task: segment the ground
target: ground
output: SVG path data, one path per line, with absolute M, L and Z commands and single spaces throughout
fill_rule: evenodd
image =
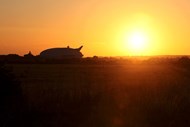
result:
M 190 75 L 189 68 L 178 64 L 160 63 L 154 63 L 141 62 L 143 63 L 111 64 L 7 64 L 7 68 L 12 68 L 14 74 L 21 83 L 22 92 L 25 102 L 26 110 L 20 123 L 24 126 L 55 127 L 53 126 L 60 127 L 64 126 L 71 127 L 153 127 L 186 127 L 190 125 L 189 115 L 190 111 Z

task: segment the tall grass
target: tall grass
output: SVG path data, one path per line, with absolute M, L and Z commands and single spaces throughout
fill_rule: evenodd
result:
M 28 112 L 26 115 L 25 121 L 29 121 L 29 126 L 52 126 L 60 127 L 64 126 L 71 127 L 154 127 L 186 127 L 190 125 L 189 115 L 190 113 L 190 78 L 189 71 L 186 66 L 179 66 L 167 64 L 150 64 L 146 63 L 140 64 L 131 64 L 126 65 L 122 64 L 108 65 L 101 64 L 97 65 L 75 64 L 70 65 L 62 64 L 53 64 L 49 65 L 35 64 L 23 64 L 7 65 L 12 67 L 14 73 L 21 82 L 21 86 L 23 91 L 23 96 L 27 98 L 27 104 Z

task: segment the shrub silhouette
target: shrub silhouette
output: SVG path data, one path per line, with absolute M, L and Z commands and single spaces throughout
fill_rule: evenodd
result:
M 15 123 L 19 122 L 20 116 L 21 116 L 22 102 L 22 94 L 20 84 L 18 80 L 16 80 L 15 76 L 11 73 L 12 72 L 5 67 L 6 66 L 0 65 L 0 101 L 1 105 L 0 106 L 0 126 L 13 126 L 18 125 Z
M 189 67 L 190 63 L 190 61 L 189 57 L 184 56 L 184 57 L 179 58 L 178 63 L 180 65 L 183 67 Z

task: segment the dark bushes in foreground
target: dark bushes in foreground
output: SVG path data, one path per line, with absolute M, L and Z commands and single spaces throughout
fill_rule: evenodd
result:
M 11 72 L 11 71 L 6 68 L 4 67 L 6 66 L 1 65 L 0 68 L 0 105 L 0 125 L 1 127 L 5 127 L 20 126 L 19 122 L 20 122 L 22 118 L 23 108 L 23 99 L 22 92 L 21 88 L 20 83 Z
M 184 66 L 183 62 L 179 59 L 173 59 L 168 63 L 166 59 L 158 59 L 162 62 L 149 62 L 133 64 L 133 63 L 127 65 L 122 63 L 117 65 L 103 64 L 96 64 L 92 65 L 84 64 L 39 64 L 11 65 L 15 73 L 22 83 L 23 94 L 27 99 L 29 111 L 24 113 L 25 118 L 21 117 L 23 126 L 36 127 L 64 127 L 62 126 L 71 127 L 186 127 L 190 126 L 190 121 L 189 117 L 190 111 L 190 75 L 188 66 Z M 185 59 L 184 63 L 188 63 L 189 59 Z M 20 95 L 18 91 L 14 94 Z

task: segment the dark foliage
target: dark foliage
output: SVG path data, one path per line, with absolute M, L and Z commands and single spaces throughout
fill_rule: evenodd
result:
M 190 66 L 190 61 L 189 57 L 185 56 L 180 58 L 179 58 L 177 62 L 177 64 L 185 68 L 189 68 Z
M 1 116 L 4 121 L 4 126 L 8 126 L 47 127 L 60 127 L 64 126 L 69 127 L 154 127 L 186 127 L 190 126 L 190 121 L 189 117 L 190 111 L 190 60 L 188 57 L 172 58 L 154 58 L 142 61 L 134 59 L 102 58 L 95 57 L 93 58 L 56 60 L 48 60 L 40 61 L 44 64 L 12 64 L 8 66 L 13 67 L 14 73 L 22 83 L 22 92 L 19 83 L 12 74 L 3 67 L 1 69 L 1 80 L 3 84 L 1 92 L 2 102 L 4 102 L 3 109 L 2 111 L 6 117 Z M 27 100 L 27 106 L 24 106 L 21 92 L 22 93 Z M 61 64 L 53 64 L 55 63 L 63 63 Z M 27 108 L 27 110 L 21 110 Z
M 17 126 L 19 121 L 20 121 L 22 113 L 23 107 L 23 102 L 22 93 L 20 85 L 20 83 L 11 72 L 11 71 L 6 68 L 2 65 L 0 67 L 0 103 L 0 126 L 5 127 Z

